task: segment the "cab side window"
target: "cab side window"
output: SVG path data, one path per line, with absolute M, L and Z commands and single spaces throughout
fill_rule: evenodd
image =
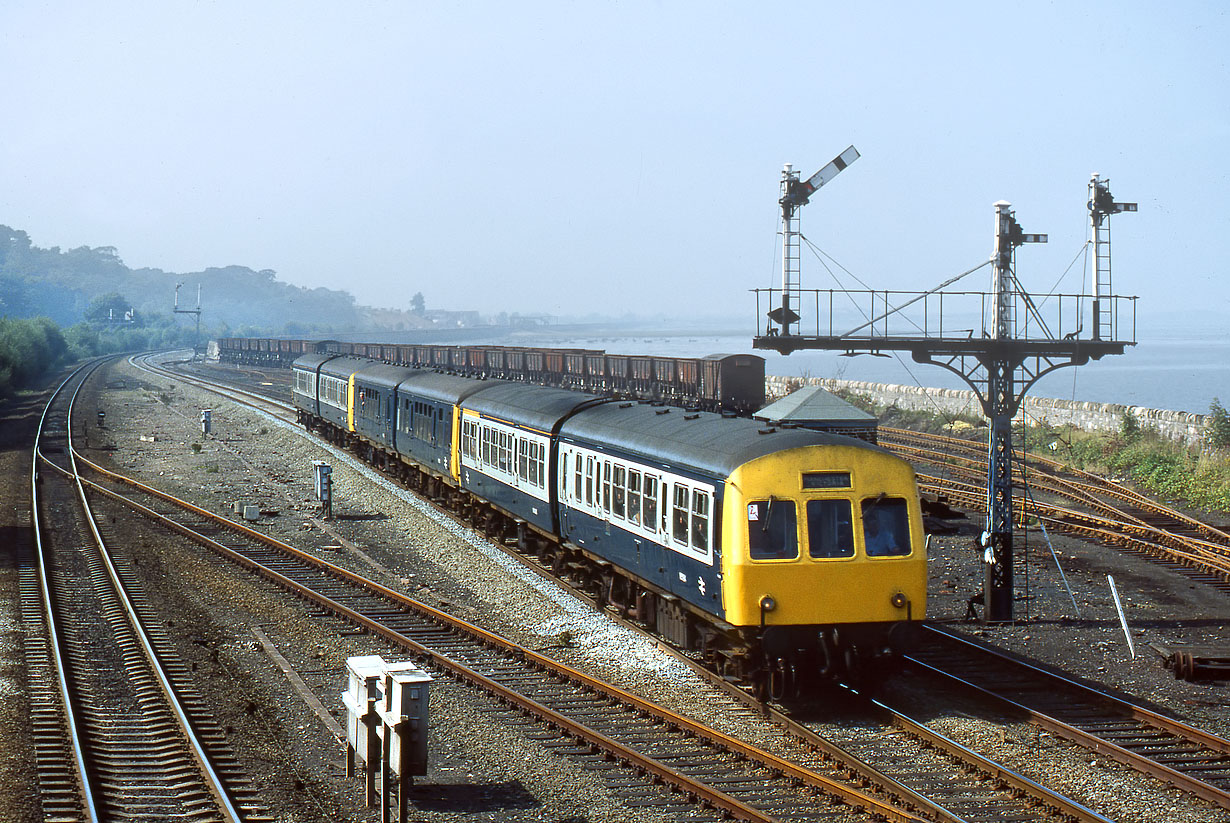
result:
M 771 499 L 766 501 L 755 501 L 748 503 L 747 509 L 749 550 L 751 558 L 755 560 L 776 559 L 793 559 L 798 557 L 797 516 L 795 502 L 791 500 Z

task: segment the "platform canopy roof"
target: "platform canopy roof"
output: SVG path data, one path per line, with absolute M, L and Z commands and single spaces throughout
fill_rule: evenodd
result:
M 806 386 L 763 408 L 753 415 L 755 419 L 773 422 L 790 422 L 804 425 L 815 422 L 861 425 L 875 425 L 877 419 L 874 415 L 860 409 L 819 386 Z

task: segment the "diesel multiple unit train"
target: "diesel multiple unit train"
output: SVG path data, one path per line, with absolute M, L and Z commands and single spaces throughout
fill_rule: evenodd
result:
M 863 441 L 803 429 L 775 428 L 744 418 L 497 379 L 479 379 L 325 352 L 304 354 L 293 363 L 293 399 L 301 423 L 466 517 L 495 537 L 511 541 L 602 597 L 606 604 L 646 625 L 678 647 L 694 651 L 724 675 L 752 685 L 762 695 L 779 695 L 803 682 L 873 673 L 891 661 L 925 611 L 927 568 L 914 470 L 902 459 Z
M 601 350 L 465 345 L 359 343 L 267 338 L 219 338 L 218 355 L 221 362 L 249 365 L 287 367 L 302 354 L 316 353 L 362 357 L 394 365 L 436 370 L 473 377 L 506 379 L 604 394 L 618 394 L 687 405 L 712 411 L 729 410 L 748 415 L 765 404 L 765 359 L 751 354 L 717 355 L 695 358 L 612 354 Z

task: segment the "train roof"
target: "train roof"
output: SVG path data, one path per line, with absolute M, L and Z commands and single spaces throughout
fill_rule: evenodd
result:
M 369 362 L 366 366 L 355 373 L 356 383 L 390 389 L 394 389 L 398 384 L 413 377 L 421 371 L 409 367 Z
M 560 420 L 587 404 L 601 403 L 605 400 L 595 395 L 566 390 L 512 382 L 504 382 L 474 395 L 462 404 L 465 409 L 545 432 L 552 432 Z
M 293 361 L 292 368 L 314 371 L 324 362 L 337 356 L 336 354 L 322 353 L 308 353 L 300 356 Z
M 332 356 L 320 366 L 320 373 L 335 377 L 347 379 L 353 374 L 367 367 L 373 365 L 374 361 L 362 358 L 347 356 Z
M 446 402 L 454 405 L 473 394 L 491 387 L 503 384 L 507 381 L 471 378 L 427 370 L 421 370 L 403 388 L 404 392 L 438 402 Z
M 696 359 L 708 361 L 722 361 L 732 359 L 746 361 L 735 365 L 752 365 L 758 362 L 763 363 L 765 358 L 757 355 L 742 353 L 713 353 Z
M 788 449 L 819 445 L 842 445 L 884 451 L 879 447 L 848 437 L 799 428 L 777 429 L 756 421 L 705 412 L 691 412 L 681 408 L 622 402 L 605 404 L 582 410 L 565 422 L 559 433 L 563 439 L 581 443 L 592 442 L 620 449 L 660 463 L 686 466 L 717 477 L 727 477 L 738 467 L 757 458 Z

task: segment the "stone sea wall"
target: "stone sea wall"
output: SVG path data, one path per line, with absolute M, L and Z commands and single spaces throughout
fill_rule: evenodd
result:
M 1044 423 L 1057 427 L 1072 425 L 1084 430 L 1119 431 L 1124 413 L 1130 411 L 1143 427 L 1155 429 L 1164 437 L 1199 445 L 1207 431 L 1206 415 L 1192 413 L 1122 405 L 1027 396 L 1024 405 L 1026 420 L 1031 425 Z M 981 407 L 972 391 L 911 386 L 822 378 L 807 379 L 767 376 L 766 391 L 769 398 L 781 397 L 803 384 L 820 386 L 831 391 L 846 391 L 870 396 L 876 404 L 887 405 L 896 404 L 899 408 L 947 414 L 964 413 L 982 417 Z

